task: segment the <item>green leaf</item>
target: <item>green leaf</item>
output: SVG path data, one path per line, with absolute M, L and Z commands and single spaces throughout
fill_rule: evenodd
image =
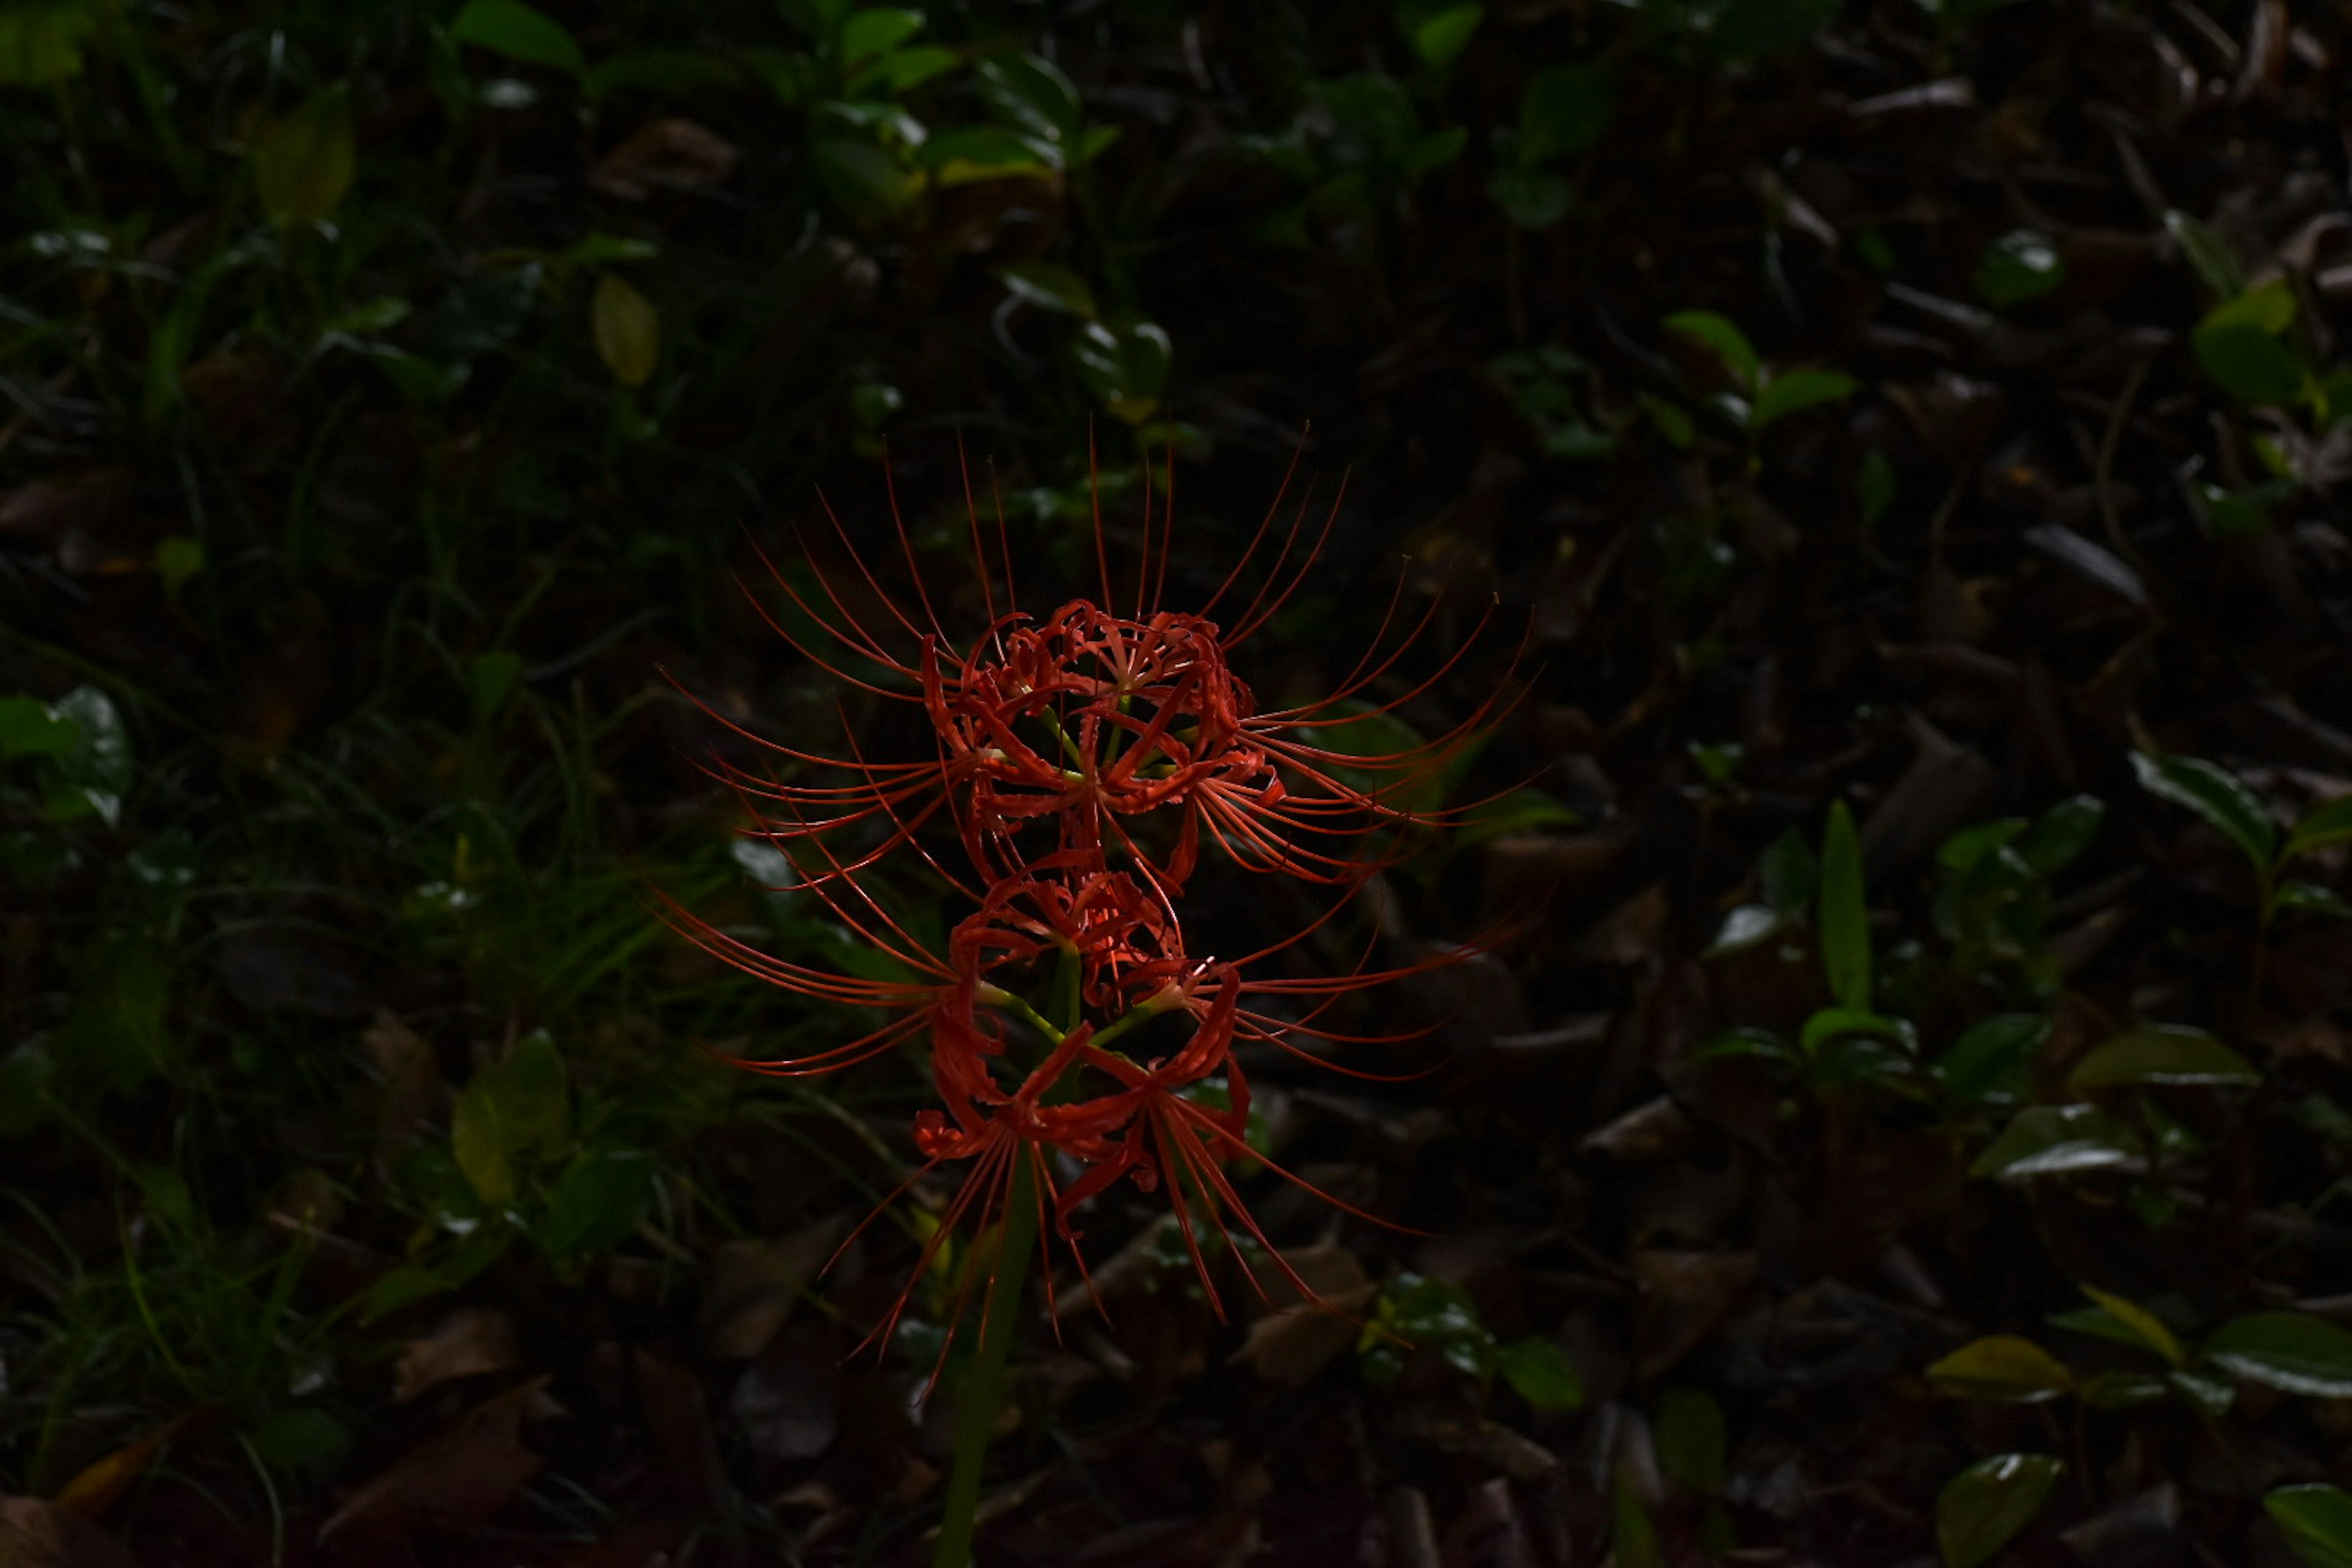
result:
M 319 91 L 275 124 L 255 146 L 252 156 L 256 189 L 266 216 L 279 227 L 309 226 L 323 222 L 335 211 L 352 184 L 356 168 L 355 137 L 349 90 L 341 84 Z
M 469 0 L 450 26 L 450 36 L 458 42 L 472 45 L 521 62 L 546 67 L 576 76 L 585 72 L 586 60 L 572 35 L 560 23 L 522 0 Z
M 1578 813 L 1547 793 L 1530 786 L 1522 788 L 1472 808 L 1450 838 L 1451 847 L 1456 853 L 1504 837 L 1580 825 L 1582 819 Z
M 1047 175 L 1062 167 L 1062 154 L 1056 142 L 995 124 L 950 127 L 929 137 L 917 155 L 918 163 L 934 173 L 935 183 L 943 187 L 1007 177 Z
M 1172 347 L 1165 330 L 1148 321 L 1116 326 L 1101 321 L 1088 321 L 1079 330 L 1070 350 L 1081 382 L 1102 401 L 1112 415 L 1131 425 L 1140 425 L 1154 416 L 1165 391 L 1172 359 Z
M 659 317 L 653 303 L 619 274 L 607 272 L 600 279 L 592 300 L 592 331 L 597 353 L 615 381 L 625 387 L 638 387 L 650 378 L 658 362 L 660 341 Z
M 453 1151 L 461 1172 L 485 1204 L 495 1205 L 511 1201 L 518 1190 L 512 1157 L 557 1146 L 568 1136 L 570 1121 L 568 1076 L 561 1056 L 545 1031 L 537 1031 L 517 1042 L 507 1059 L 478 1069 L 458 1097 L 453 1120 Z
M 2245 851 L 2259 876 L 2267 879 L 2276 841 L 2276 827 L 2258 798 L 2240 780 L 2210 762 L 2185 756 L 2155 756 L 2135 752 L 2132 762 L 2141 787 L 2158 797 L 2194 810 Z
M 2186 1364 L 2186 1353 L 2169 1327 L 2148 1310 L 2123 1297 L 2078 1281 L 2078 1287 L 2122 1330 L 2125 1340 L 2152 1351 L 2176 1369 Z
M 1699 1388 L 1670 1388 L 1661 1397 L 1654 1429 L 1658 1459 L 1667 1475 L 1687 1489 L 1703 1496 L 1720 1492 L 1727 1479 L 1727 1426 L 1722 1408 L 1713 1396 Z
M 1564 1411 L 1580 1407 L 1586 1394 L 1580 1378 L 1559 1347 L 1546 1338 L 1529 1337 L 1500 1348 L 1496 1358 L 1496 1370 L 1512 1389 L 1538 1411 Z
M 1467 45 L 1483 19 L 1485 7 L 1481 5 L 1452 5 L 1412 22 L 1409 28 L 1410 40 L 1416 55 L 1433 71 L 1444 75 Z
M 2245 291 L 2213 307 L 2201 321 L 2200 327 L 2248 326 L 2276 337 L 2291 328 L 2298 310 L 2293 287 L 2282 277 Z
M 1938 1494 L 1935 1513 L 1937 1538 L 1946 1568 L 1980 1568 L 2037 1518 L 2063 1467 L 2057 1458 L 2040 1454 L 2011 1453 L 1988 1458 L 1963 1469 Z
M 1600 142 L 1612 121 L 1615 105 L 1614 78 L 1605 67 L 1588 62 L 1549 66 L 1531 75 L 1522 94 L 1513 155 L 1522 165 L 1534 165 L 1589 149 Z
M 2192 336 L 2191 347 L 2199 363 L 2212 381 L 2233 398 L 2254 405 L 2284 405 L 2294 402 L 2302 394 L 2310 375 L 2300 358 L 2282 340 L 2257 327 L 2242 324 L 2200 326 Z
M 1806 839 L 1793 827 L 1785 828 L 1767 847 L 1759 861 L 1759 888 L 1765 902 L 1774 910 L 1786 913 L 1797 913 L 1813 900 L 1821 883 L 1821 864 Z
M 2071 1072 L 2066 1082 L 2077 1089 L 2132 1084 L 2252 1085 L 2261 1082 L 2260 1075 L 2241 1055 L 2202 1030 L 2180 1026 L 2158 1026 L 2126 1030 L 2113 1037 L 2090 1052 Z
M 2074 1379 L 2066 1366 L 2033 1342 L 2013 1334 L 1982 1337 L 1958 1348 L 1927 1369 L 1927 1379 L 1967 1398 L 2011 1403 L 2032 1403 L 2058 1397 L 2074 1387 Z
M 853 72 L 845 85 L 844 92 L 852 97 L 873 97 L 877 91 L 882 98 L 894 99 L 927 80 L 943 75 L 962 64 L 962 57 L 950 48 L 935 46 L 926 46 L 896 50 L 875 58 Z
M 70 783 L 118 796 L 129 789 L 134 778 L 134 763 L 129 732 L 117 709 L 99 686 L 85 684 L 68 692 L 50 707 L 54 716 L 73 725 L 76 742 L 58 763 L 58 775 Z
M 154 568 L 168 597 L 176 599 L 185 582 L 204 569 L 205 556 L 202 542 L 191 535 L 173 533 L 158 542 L 153 559 Z
M 2121 1121 L 2090 1105 L 2032 1106 L 2021 1110 L 1970 1165 L 1969 1174 L 2012 1182 L 2105 1170 L 2144 1170 L 2146 1152 L 2137 1133 Z
M 1703 310 L 1687 310 L 1667 315 L 1663 323 L 1666 330 L 1703 343 L 1719 357 L 1741 388 L 1753 390 L 1758 384 L 1761 361 L 1741 329 L 1719 314 Z
M 100 17 L 94 11 L 74 3 L 17 5 L 0 12 L 0 84 L 38 89 L 52 87 L 80 74 L 84 68 L 83 43 L 96 30 Z
M 477 721 L 487 721 L 497 714 L 522 673 L 523 662 L 520 656 L 509 649 L 497 649 L 474 657 L 467 664 L 467 685 Z
M 1862 459 L 1856 473 L 1856 495 L 1864 527 L 1874 525 L 1890 507 L 1897 494 L 1897 483 L 1892 464 L 1883 450 L 1874 447 Z
M 833 137 L 815 141 L 811 159 L 819 183 L 828 199 L 857 222 L 875 223 L 896 217 L 912 204 L 922 189 L 922 176 L 906 169 L 876 145 L 845 138 Z
M 1759 435 L 1776 422 L 1808 408 L 1850 397 L 1861 384 L 1853 377 L 1840 372 L 1817 369 L 1799 369 L 1777 374 L 1758 395 L 1746 420 L 1749 433 Z
M 2273 1489 L 2263 1500 L 2264 1508 L 2293 1550 L 2308 1568 L 2352 1568 L 2352 1496 L 2330 1484 L 2306 1484 Z
M 1690 415 L 1677 405 L 1650 393 L 1644 392 L 1637 395 L 1640 405 L 1669 445 L 1679 450 L 1688 449 L 1695 437 L 1695 427 Z
M 1010 265 L 999 269 L 997 275 L 1013 293 L 1027 304 L 1088 320 L 1097 314 L 1096 303 L 1088 284 L 1075 270 L 1055 262 L 1035 261 Z
M 898 8 L 866 8 L 852 11 L 842 22 L 838 37 L 838 52 L 844 68 L 852 68 L 896 47 L 922 29 L 926 19 L 921 11 Z
M 0 698 L 0 759 L 16 756 L 64 754 L 73 750 L 79 742 L 79 729 L 73 721 L 29 696 L 14 695 Z
M 1832 996 L 1842 1008 L 1866 1015 L 1870 1011 L 1873 987 L 1872 961 L 1863 859 L 1853 820 L 1844 802 L 1832 804 L 1823 836 L 1817 921 L 1824 972 Z
M 2006 234 L 1990 242 L 1980 259 L 1974 278 L 1978 294 L 1997 310 L 2049 293 L 2063 283 L 2066 269 L 2055 244 L 2049 237 L 2034 231 L 2020 229 Z
M 1484 1379 L 1491 1369 L 1497 1348 L 1465 1291 L 1446 1282 L 1403 1274 L 1392 1293 L 1382 1296 L 1373 1323 L 1368 1325 L 1359 1348 L 1386 1339 L 1402 1340 L 1408 1347 L 1435 1351 L 1443 1359 L 1467 1376 Z
M 2055 804 L 2038 819 L 2019 847 L 2020 854 L 2035 871 L 2047 878 L 2073 862 L 2086 849 L 2103 824 L 2105 807 L 2100 800 L 2088 795 L 2077 795 Z
M 2290 835 L 2281 858 L 2290 859 L 2335 844 L 2352 840 L 2352 794 L 2321 804 L 2305 816 Z
M 656 1166 L 651 1156 L 639 1150 L 610 1149 L 585 1152 L 569 1163 L 548 1197 L 546 1206 L 530 1227 L 531 1237 L 551 1258 L 560 1259 L 608 1250 L 632 1233 L 654 1200 Z
M 1084 120 L 1083 106 L 1076 87 L 1059 68 L 1034 54 L 1002 55 L 982 62 L 975 71 L 984 98 L 1001 120 L 1017 129 L 1068 147 L 1078 142 Z
M 2052 1019 L 2042 1015 L 2004 1014 L 1984 1018 L 1968 1029 L 1935 1066 L 1934 1072 L 1954 1098 L 1968 1103 L 2007 1102 L 2022 1098 L 2031 1087 L 2030 1067 L 2034 1055 L 2052 1031 Z
M 1486 188 L 1489 196 L 1511 222 L 1522 228 L 1541 229 L 1558 223 L 1567 215 L 1572 201 L 1572 189 L 1567 177 L 1551 171 L 1510 163 L 1496 167 L 1488 176 Z
M 2286 1392 L 2325 1398 L 2352 1398 L 2352 1332 L 2319 1318 L 2292 1312 L 2268 1311 L 2242 1316 L 2222 1326 L 2201 1345 L 2201 1356 L 2241 1378 Z
M 2294 910 L 2339 917 L 2352 916 L 2352 902 L 2331 889 L 2307 880 L 2291 879 L 2280 884 L 2273 894 L 2273 904 L 2278 910 Z
M 2220 300 L 2234 299 L 2245 290 L 2244 273 L 2228 246 L 2205 224 L 2186 213 L 2174 208 L 2163 214 L 2164 226 L 2209 290 Z
M 1806 1057 L 1817 1057 L 1825 1044 L 1837 1039 L 1858 1037 L 1891 1041 L 1904 1047 L 1901 1058 L 1906 1064 L 1916 1051 L 1916 1033 L 1908 1022 L 1858 1009 L 1832 1007 L 1819 1010 L 1809 1016 L 1801 1033 L 1800 1047 Z

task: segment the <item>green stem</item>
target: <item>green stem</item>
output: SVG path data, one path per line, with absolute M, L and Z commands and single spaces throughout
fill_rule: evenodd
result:
M 972 1568 L 977 1507 L 988 1446 L 1002 1409 L 1009 1353 L 1017 1331 L 1018 1311 L 1038 1223 L 1034 1174 L 1028 1162 L 1016 1156 L 1007 1188 L 1005 1215 L 999 1239 L 997 1258 L 985 1301 L 980 1342 L 961 1386 L 953 1460 L 932 1568 Z

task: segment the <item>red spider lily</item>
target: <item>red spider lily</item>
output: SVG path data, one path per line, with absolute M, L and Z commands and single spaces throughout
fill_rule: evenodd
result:
M 1223 583 L 1194 614 L 1161 607 L 1172 529 L 1163 505 L 1156 541 L 1147 486 L 1143 563 L 1127 614 L 1115 608 L 1098 509 L 1096 528 L 1102 599 L 1070 603 L 1041 622 L 1014 606 L 1013 569 L 999 506 L 993 568 L 966 473 L 966 496 L 974 563 L 988 626 L 959 653 L 937 616 L 892 496 L 893 522 L 918 602 L 912 612 L 894 601 L 827 508 L 856 573 L 856 594 L 820 571 L 808 593 L 768 562 L 771 576 L 817 636 L 813 641 L 761 608 L 775 633 L 835 679 L 883 700 L 919 706 L 936 736 L 935 755 L 896 763 L 869 760 L 852 736 L 845 757 L 803 751 L 719 721 L 791 773 L 842 779 L 821 784 L 721 765 L 718 773 L 750 800 L 776 803 L 791 820 L 761 819 L 758 831 L 797 861 L 808 860 L 807 842 L 876 827 L 880 841 L 801 872 L 809 879 L 852 874 L 918 838 L 919 829 L 945 810 L 984 880 L 1012 873 L 1041 853 L 1119 851 L 1171 896 L 1190 879 L 1205 836 L 1242 867 L 1337 884 L 1359 879 L 1381 860 L 1357 843 L 1378 826 L 1456 820 L 1468 807 L 1433 813 L 1406 805 L 1491 719 L 1504 698 L 1499 689 L 1461 723 L 1434 739 L 1381 755 L 1352 754 L 1317 742 L 1324 731 L 1402 708 L 1450 673 L 1493 615 L 1490 605 L 1462 647 L 1418 683 L 1377 703 L 1365 695 L 1390 678 L 1436 614 L 1435 600 L 1399 635 L 1402 582 L 1371 643 L 1336 689 L 1307 703 L 1264 712 L 1230 667 L 1231 655 L 1286 604 L 1304 580 L 1337 518 L 1338 502 L 1302 552 L 1306 502 L 1295 511 L 1265 581 L 1227 631 L 1213 616 L 1275 531 L 1290 476 Z M 1164 811 L 1174 816 L 1171 844 L 1140 843 L 1128 822 Z M 1050 822 L 1050 848 L 1024 847 L 1023 829 Z

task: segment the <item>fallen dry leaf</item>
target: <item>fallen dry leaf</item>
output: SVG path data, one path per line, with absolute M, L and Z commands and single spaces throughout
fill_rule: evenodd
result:
M 740 149 L 708 129 L 685 118 L 654 120 L 639 127 L 604 156 L 591 175 L 591 184 L 602 193 L 627 201 L 644 201 L 659 189 L 699 189 L 723 184 L 733 173 L 740 158 Z
M 0 1497 L 0 1564 L 7 1568 L 142 1568 L 138 1560 L 94 1523 L 39 1499 Z
M 498 1512 L 541 1467 L 543 1460 L 521 1444 L 521 1424 L 539 1403 L 549 1378 L 542 1375 L 487 1399 L 411 1449 L 361 1489 L 320 1526 L 317 1539 L 321 1544 L 344 1532 L 401 1535 L 424 1528 L 478 1522 Z
M 462 1307 L 450 1312 L 428 1333 L 410 1340 L 403 1348 L 394 1367 L 394 1399 L 406 1404 L 438 1384 L 467 1376 L 510 1370 L 520 1364 L 513 1323 L 504 1313 L 486 1308 Z

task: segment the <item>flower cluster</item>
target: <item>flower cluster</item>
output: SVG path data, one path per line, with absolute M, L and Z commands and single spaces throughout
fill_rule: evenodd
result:
M 1294 512 L 1267 580 L 1225 628 L 1214 618 L 1280 517 L 1279 494 L 1238 565 L 1197 613 L 1161 608 L 1171 531 L 1164 506 L 1156 551 L 1147 495 L 1143 568 L 1125 610 L 1115 608 L 1099 515 L 1095 525 L 1101 592 L 1038 618 L 1015 607 L 1013 564 L 998 510 L 993 566 L 970 506 L 983 629 L 961 647 L 943 630 L 901 524 L 897 535 L 915 587 L 911 609 L 896 601 L 852 547 L 853 576 L 772 574 L 792 608 L 768 624 L 843 685 L 920 712 L 932 754 L 914 760 L 869 759 L 845 719 L 846 755 L 826 757 L 734 729 L 772 761 L 762 772 L 717 766 L 753 815 L 748 832 L 785 853 L 796 884 L 902 977 L 869 978 L 772 956 L 674 907 L 677 928 L 739 969 L 800 995 L 881 1012 L 886 1020 L 864 1036 L 804 1056 L 736 1063 L 776 1077 L 824 1074 L 909 1045 L 925 1045 L 940 1104 L 918 1114 L 912 1134 L 925 1172 L 955 1162 L 970 1172 L 916 1268 L 919 1279 L 961 1220 L 1000 1214 L 1020 1194 L 1073 1245 L 1076 1207 L 1119 1181 L 1167 1194 L 1213 1304 L 1222 1310 L 1205 1259 L 1202 1226 L 1265 1242 L 1225 1170 L 1235 1160 L 1267 1163 L 1246 1142 L 1251 1089 L 1234 1047 L 1252 1041 L 1332 1066 L 1299 1039 L 1353 1044 L 1405 1036 L 1339 1036 L 1317 1022 L 1344 994 L 1413 970 L 1280 977 L 1261 971 L 1308 931 L 1238 960 L 1215 957 L 1186 928 L 1177 903 L 1207 851 L 1245 869 L 1352 889 L 1404 839 L 1391 829 L 1433 819 L 1405 805 L 1487 720 L 1486 706 L 1438 739 L 1371 757 L 1318 742 L 1319 735 L 1405 703 L 1450 668 L 1394 691 L 1393 670 L 1428 616 L 1397 633 L 1397 598 L 1371 647 L 1333 692 L 1306 705 L 1262 710 L 1232 656 L 1295 592 L 1331 522 L 1301 550 L 1307 505 Z M 887 910 L 864 873 L 904 852 L 970 908 L 937 953 Z

